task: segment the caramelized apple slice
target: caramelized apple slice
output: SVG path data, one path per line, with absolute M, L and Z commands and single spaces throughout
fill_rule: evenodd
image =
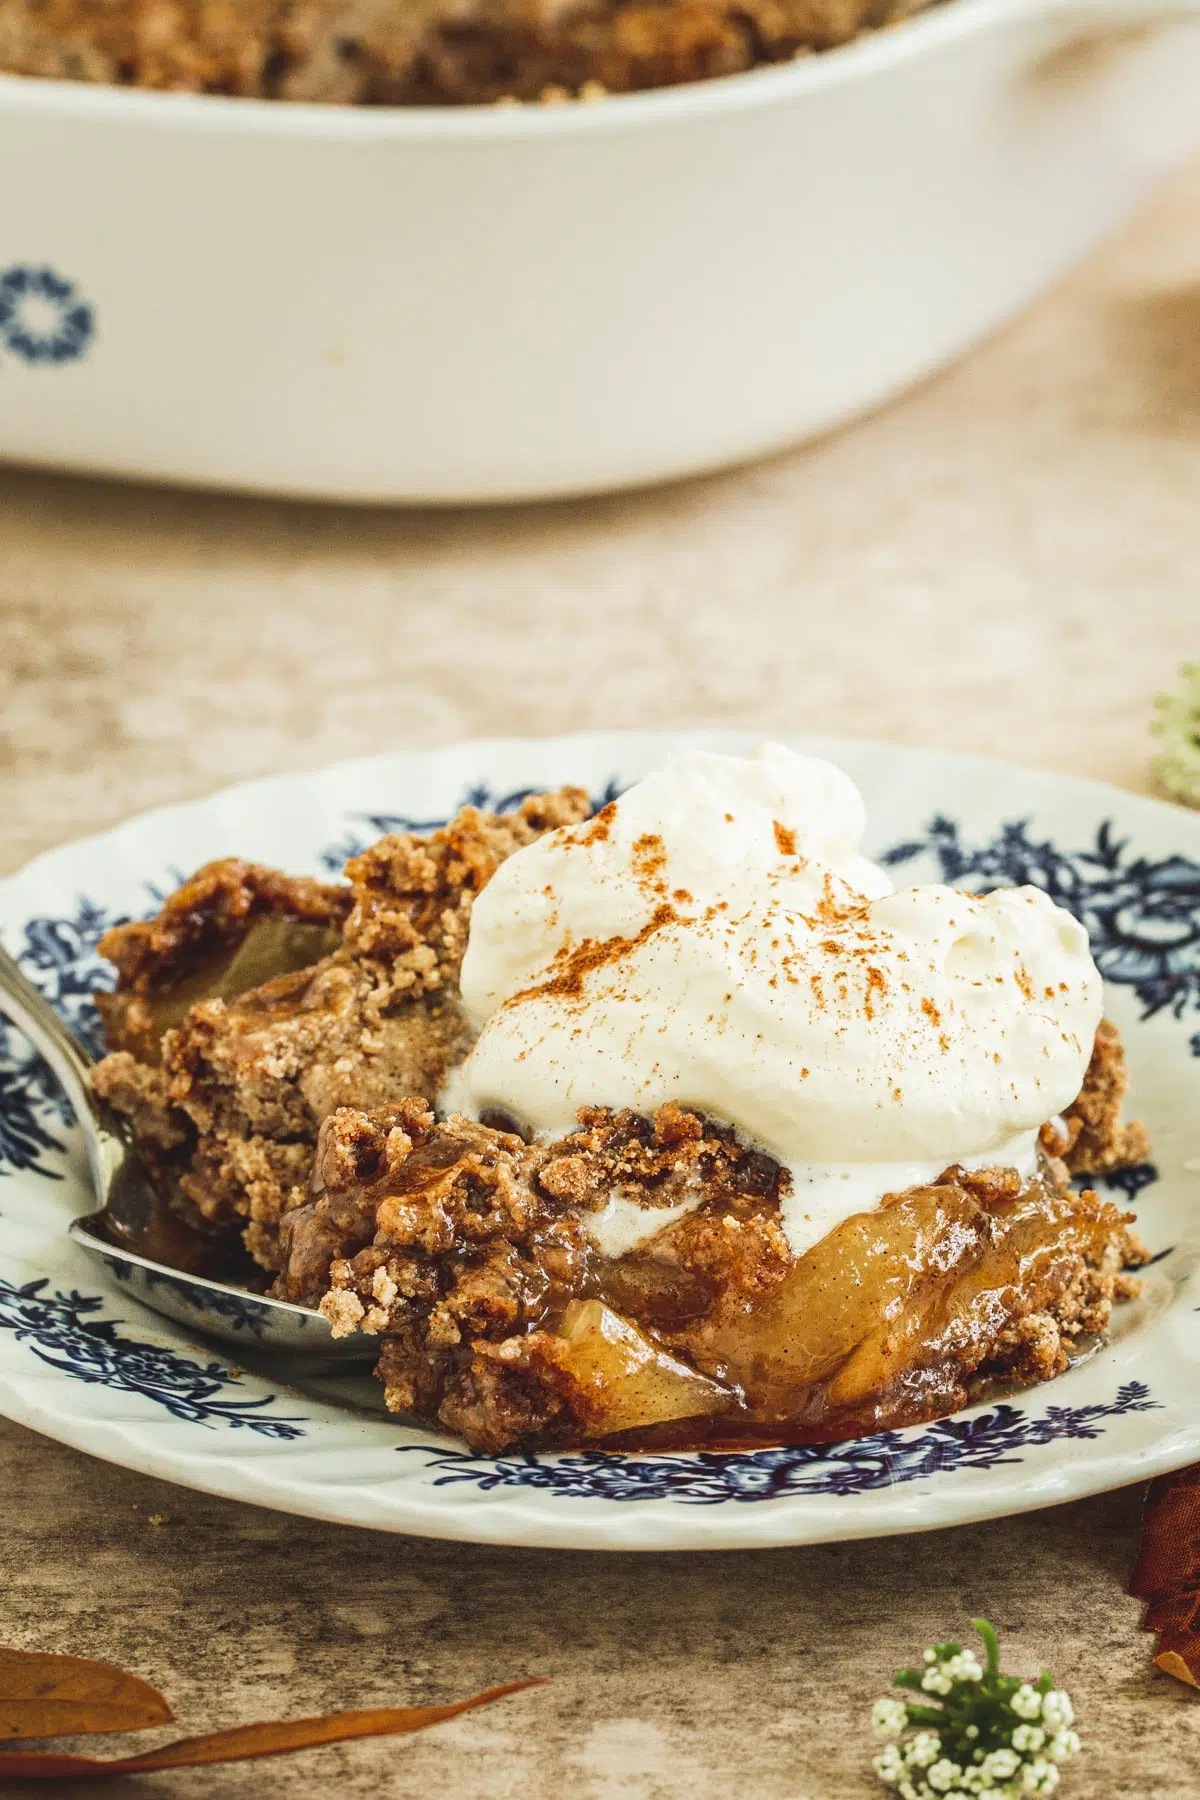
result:
M 573 1402 L 585 1423 L 588 1437 L 597 1437 L 669 1421 L 719 1413 L 733 1405 L 736 1397 L 725 1387 L 674 1358 L 600 1300 L 574 1301 L 566 1307 L 551 1353 L 557 1368 L 570 1378 Z
M 182 1025 L 192 1005 L 207 999 L 235 1000 L 274 981 L 313 966 L 337 947 L 339 932 L 323 923 L 270 915 L 255 921 L 238 941 L 208 956 L 185 977 L 144 993 L 120 989 L 95 995 L 110 1050 L 126 1050 L 151 1067 L 160 1065 L 163 1034 Z
M 742 1389 L 752 1418 L 787 1424 L 819 1438 L 931 1416 L 962 1403 L 963 1379 L 989 1358 L 1006 1326 L 1058 1298 L 1086 1263 L 1100 1260 L 1123 1216 L 1092 1194 L 1074 1194 L 1041 1177 L 1022 1186 L 1015 1173 L 994 1171 L 915 1189 L 845 1221 L 812 1248 L 772 1294 L 751 1307 L 719 1308 L 709 1321 L 676 1339 L 707 1371 Z
M 336 946 L 339 934 L 324 924 L 269 916 L 255 922 L 232 950 L 225 950 L 177 984 L 145 997 L 158 1034 L 179 1026 L 190 1009 L 198 1001 L 212 999 L 232 1000 L 282 975 L 294 973 L 316 963 Z

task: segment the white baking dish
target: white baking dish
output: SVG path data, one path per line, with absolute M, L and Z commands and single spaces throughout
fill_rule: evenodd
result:
M 225 487 L 363 500 L 482 500 L 597 490 L 684 474 L 752 456 L 817 433 L 888 397 L 953 357 L 1033 297 L 1130 212 L 1162 173 L 1200 146 L 1200 0 L 950 0 L 950 4 L 822 57 L 686 87 L 562 107 L 375 110 L 152 94 L 56 82 L 0 81 L 0 456 L 40 464 Z

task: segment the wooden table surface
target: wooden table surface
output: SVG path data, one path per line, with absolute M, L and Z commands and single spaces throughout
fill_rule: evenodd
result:
M 835 731 L 983 752 L 1144 788 L 1150 701 L 1185 656 L 1200 656 L 1200 170 L 1177 180 L 1125 236 L 1009 331 L 898 406 L 821 445 L 742 472 L 630 497 L 507 512 L 367 512 L 102 485 L 29 473 L 0 473 L 0 868 L 137 811 L 262 773 L 469 735 L 613 726 L 729 724 L 768 732 Z M 106 1791 L 154 1796 L 411 1794 L 593 1800 L 836 1800 L 875 1793 L 863 1715 L 893 1666 L 982 1611 L 1000 1626 L 1015 1668 L 1047 1662 L 1075 1694 L 1089 1751 L 1063 1783 L 1064 1800 L 1184 1800 L 1200 1791 L 1200 1701 L 1153 1670 L 1124 1584 L 1136 1547 L 1140 1496 L 1136 1489 L 1007 1522 L 863 1545 L 689 1558 L 537 1553 L 430 1544 L 311 1523 L 174 1490 L 0 1423 L 0 1642 L 111 1657 L 164 1686 L 188 1730 L 276 1714 L 456 1696 L 508 1678 L 545 1673 L 554 1685 L 415 1740 L 325 1750 L 291 1762 L 150 1778 Z

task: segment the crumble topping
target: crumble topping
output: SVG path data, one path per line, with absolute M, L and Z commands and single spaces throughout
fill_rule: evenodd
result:
M 650 1118 L 583 1108 L 577 1131 L 554 1143 L 526 1145 L 520 1137 L 455 1116 L 439 1126 L 429 1111 L 410 1102 L 404 1109 L 339 1109 L 321 1129 L 310 1202 L 289 1214 L 283 1224 L 284 1267 L 274 1290 L 279 1297 L 319 1306 L 338 1336 L 357 1330 L 382 1337 L 380 1370 L 389 1409 L 435 1417 L 479 1442 L 498 1445 L 535 1428 L 528 1356 L 560 1325 L 571 1302 L 600 1294 L 645 1326 L 667 1332 L 711 1309 L 718 1293 L 749 1303 L 792 1263 L 778 1220 L 778 1197 L 788 1178 L 771 1160 L 739 1145 L 733 1133 L 670 1104 Z M 695 1186 L 702 1192 L 701 1210 L 674 1221 L 656 1240 L 656 1257 L 602 1258 L 588 1239 L 584 1223 L 617 1189 L 666 1212 Z M 577 1411 L 545 1396 L 539 1430 L 555 1418 L 569 1432 Z
M 907 0 L 642 0 L 204 0 L 0 0 L 0 68 L 12 73 L 181 91 L 375 105 L 501 103 L 540 99 L 549 104 L 708 78 L 835 47 L 912 10 Z
M 374 1106 L 416 1095 L 432 1101 L 448 1068 L 464 1051 L 468 1032 L 458 999 L 457 978 L 473 901 L 504 858 L 546 830 L 586 817 L 589 803 L 581 789 L 531 797 L 510 815 L 492 815 L 469 807 L 427 838 L 395 833 L 350 861 L 344 888 L 297 880 L 233 860 L 209 866 L 168 900 L 156 920 L 110 932 L 101 947 L 119 965 L 119 984 L 102 1009 L 113 1052 L 92 1073 L 96 1091 L 130 1116 L 158 1186 L 212 1223 L 243 1220 L 245 1246 L 262 1268 L 277 1269 L 279 1219 L 304 1200 L 320 1122 L 343 1103 Z M 221 995 L 220 981 L 263 933 L 293 933 L 262 942 L 258 985 Z M 266 979 L 273 953 L 295 950 L 295 928 L 317 928 L 320 936 L 307 941 L 307 960 Z M 201 998 L 200 993 L 216 979 L 219 998 Z
M 1109 1020 L 1101 1020 L 1081 1093 L 1064 1115 L 1071 1137 L 1063 1158 L 1073 1173 L 1097 1175 L 1144 1162 L 1149 1156 L 1149 1139 L 1144 1125 L 1138 1122 L 1123 1123 L 1121 1115 L 1129 1080 L 1124 1050 L 1116 1027 Z
M 288 876 L 271 868 L 229 857 L 205 865 L 166 899 L 159 913 L 148 921 L 127 923 L 110 928 L 99 941 L 99 953 L 117 967 L 120 985 L 118 1000 L 167 988 L 193 971 L 207 954 L 243 937 L 250 922 L 261 915 L 276 915 L 327 925 L 339 924 L 348 912 L 352 896 L 347 887 L 321 883 L 310 878 Z

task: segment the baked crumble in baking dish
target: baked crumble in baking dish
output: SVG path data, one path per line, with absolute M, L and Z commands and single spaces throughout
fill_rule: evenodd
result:
M 915 10 L 910 0 L 713 0 L 0 0 L 0 68 L 10 73 L 156 89 L 296 101 L 386 105 L 449 105 L 584 98 L 701 80 L 836 47 Z
M 1144 1256 L 1128 1213 L 1071 1180 L 1145 1160 L 1145 1133 L 1121 1121 L 1127 1075 L 1118 1032 L 1099 1015 L 1099 982 L 1079 926 L 1034 889 L 980 897 L 934 887 L 899 892 L 857 853 L 857 795 L 839 771 L 775 750 L 746 762 L 692 753 L 594 816 L 581 790 L 538 795 L 502 817 L 466 808 L 441 831 L 388 837 L 347 864 L 347 884 L 320 884 L 231 859 L 202 869 L 147 923 L 117 927 L 101 946 L 119 970 L 116 992 L 100 997 L 111 1051 L 95 1071 L 96 1088 L 130 1117 L 159 1190 L 189 1228 L 231 1244 L 278 1297 L 321 1308 L 335 1332 L 373 1335 L 388 1407 L 460 1432 L 472 1445 L 823 1441 L 934 1417 L 963 1405 L 990 1380 L 1042 1381 L 1103 1332 Z

